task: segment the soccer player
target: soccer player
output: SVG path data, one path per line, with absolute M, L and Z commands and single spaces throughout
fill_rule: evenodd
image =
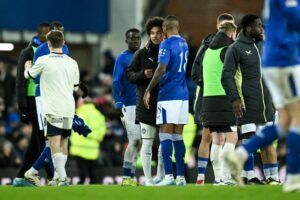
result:
M 299 39 L 300 29 L 300 4 L 299 0 L 267 0 L 265 3 L 264 14 L 266 21 L 266 39 L 264 45 L 264 49 L 262 57 L 263 73 L 266 83 L 270 90 L 274 104 L 279 113 L 279 117 L 278 124 L 274 124 L 266 127 L 260 131 L 245 144 L 237 149 L 235 153 L 229 154 L 227 159 L 232 168 L 232 172 L 236 179 L 240 181 L 240 169 L 247 157 L 258 149 L 269 145 L 278 138 L 287 137 L 287 174 L 286 181 L 283 187 L 283 191 L 287 192 L 300 191 L 300 128 L 300 115 L 299 111 L 300 107 L 300 103 L 299 99 L 300 89 L 299 75 L 300 71 L 300 43 Z
M 13 181 L 13 186 L 32 186 L 32 184 L 24 179 L 24 173 L 31 167 L 38 157 L 42 151 L 45 145 L 43 132 L 39 131 L 35 100 L 34 98 L 35 94 L 35 84 L 33 80 L 26 80 L 24 77 L 24 66 L 26 61 L 32 61 L 37 47 L 46 41 L 46 34 L 48 33 L 50 24 L 46 22 L 38 24 L 37 31 L 37 36 L 34 36 L 28 47 L 22 50 L 18 62 L 16 84 L 17 82 L 17 98 L 18 106 L 20 110 L 22 122 L 27 123 L 32 122 L 32 133 L 28 148 L 24 156 L 23 163 L 16 177 Z M 49 165 L 46 169 L 48 178 L 52 178 L 52 174 Z
M 158 133 L 158 128 L 156 124 L 156 117 L 158 90 L 158 85 L 154 88 L 151 94 L 150 103 L 150 109 L 146 108 L 143 102 L 143 96 L 145 92 L 146 88 L 150 82 L 154 72 L 157 67 L 157 61 L 158 57 L 159 45 L 163 39 L 163 35 L 162 28 L 163 18 L 159 17 L 154 17 L 148 19 L 145 26 L 146 31 L 150 38 L 147 45 L 143 48 L 135 53 L 131 63 L 127 69 L 126 73 L 128 81 L 137 85 L 137 95 L 136 118 L 139 122 L 141 127 L 141 134 L 142 142 L 141 153 L 141 157 L 144 174 L 146 178 L 145 185 L 147 186 L 151 186 L 160 181 L 164 178 L 164 174 L 160 148 L 158 152 L 158 157 L 157 176 L 152 180 L 151 170 L 152 152 L 152 147 L 155 137 Z
M 57 30 L 52 30 L 47 35 L 48 44 L 51 54 L 38 58 L 35 64 L 31 68 L 31 62 L 26 63 L 26 69 L 24 73 L 25 78 L 34 78 L 40 75 L 41 92 L 42 102 L 42 109 L 45 115 L 46 122 L 46 126 L 45 130 L 50 146 L 54 168 L 55 170 L 54 177 L 57 177 L 57 186 L 65 186 L 69 185 L 65 169 L 65 165 L 67 161 L 68 151 L 68 137 L 70 136 L 75 110 L 75 101 L 72 93 L 78 89 L 79 81 L 79 71 L 77 62 L 68 56 L 63 54 L 62 48 L 64 41 L 64 36 L 62 32 Z
M 39 157 L 30 169 L 25 172 L 24 177 L 32 183 L 37 186 L 41 186 L 38 174 L 39 170 L 46 164 L 49 163 L 52 172 L 52 176 L 51 179 L 53 178 L 54 172 L 53 164 L 52 162 L 50 148 L 49 143 L 46 139 L 45 147 Z M 35 97 L 37 114 L 37 118 L 39 123 L 39 128 L 44 134 L 44 128 L 45 126 L 44 121 L 44 117 L 45 117 L 42 111 L 42 106 L 40 92 L 40 76 L 39 76 L 34 80 L 36 84 Z M 50 54 L 50 52 L 47 41 L 45 42 L 39 46 L 36 50 L 34 54 L 34 58 L 33 61 L 35 63 L 38 58 L 42 56 Z M 51 23 L 50 30 L 58 30 L 64 33 L 64 28 L 63 26 L 60 22 L 56 21 Z M 63 53 L 67 55 L 70 53 L 66 44 L 63 44 Z
M 201 45 L 198 51 L 192 67 L 192 72 L 191 76 L 192 78 L 198 86 L 196 99 L 195 104 L 195 123 L 200 126 L 202 126 L 202 117 L 201 113 L 202 108 L 203 86 L 203 80 L 202 71 L 203 71 L 202 67 L 203 67 L 202 63 L 204 55 L 209 46 L 213 39 L 216 33 L 212 33 L 214 34 L 210 34 L 202 40 Z M 212 139 L 211 138 L 210 132 L 208 128 L 202 127 L 202 133 L 201 142 L 198 151 L 198 173 L 196 185 L 200 185 L 204 184 L 206 168 L 208 163 L 209 154 L 209 150 Z M 230 14 L 226 13 L 222 13 L 217 17 L 217 21 L 216 28 L 219 30 L 220 25 L 227 22 L 234 22 L 234 17 Z
M 225 54 L 228 46 L 233 43 L 236 36 L 236 32 L 237 26 L 232 22 L 225 22 L 219 25 L 219 32 L 217 33 L 207 49 L 203 59 L 203 91 L 202 114 L 202 120 L 204 127 L 208 127 L 212 135 L 212 140 L 211 153 L 210 157 L 214 172 L 215 178 L 214 185 L 225 184 L 231 185 L 235 183 L 231 179 L 230 172 L 224 168 L 228 168 L 223 163 L 223 151 L 226 152 L 234 151 L 237 140 L 237 132 L 230 127 L 235 126 L 236 122 L 230 102 L 228 99 L 221 83 L 221 78 Z
M 113 75 L 112 92 L 115 103 L 115 107 L 119 112 L 120 116 L 127 133 L 128 143 L 124 156 L 123 169 L 123 175 L 122 186 L 136 186 L 137 182 L 133 179 L 134 177 L 136 162 L 137 153 L 141 143 L 140 127 L 136 119 L 136 86 L 128 82 L 126 78 L 126 71 L 132 59 L 134 53 L 140 48 L 141 43 L 141 39 L 140 30 L 132 28 L 125 33 L 128 49 L 122 52 L 117 58 L 115 63 Z
M 159 47 L 158 66 L 149 85 L 145 91 L 144 98 L 144 103 L 146 108 L 150 109 L 150 101 L 151 93 L 159 81 L 159 90 L 157 106 L 157 117 L 156 122 L 159 126 L 159 135 L 161 144 L 161 148 L 165 172 L 165 177 L 157 186 L 174 185 L 186 185 L 186 181 L 184 175 L 184 166 L 185 148 L 182 135 L 184 125 L 188 123 L 188 91 L 185 76 L 185 72 L 188 54 L 188 47 L 186 42 L 179 34 L 179 22 L 176 16 L 168 16 L 164 19 L 163 26 L 163 31 L 167 39 L 162 42 Z M 172 159 L 173 145 L 174 145 L 176 164 L 176 174 L 177 172 L 176 184 L 173 176 Z

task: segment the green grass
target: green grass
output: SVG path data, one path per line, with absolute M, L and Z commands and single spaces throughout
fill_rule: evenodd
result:
M 283 193 L 281 186 L 248 186 L 244 187 L 222 186 L 215 186 L 209 185 L 201 186 L 189 185 L 185 187 L 178 187 L 174 186 L 170 187 L 123 187 L 116 185 L 85 185 L 81 186 L 59 187 L 24 187 L 0 186 L 0 200 L 12 200 L 16 199 L 21 200 L 57 200 L 61 199 L 68 200 L 66 199 L 75 200 L 79 199 L 81 200 L 85 199 L 92 200 L 105 200 L 109 199 L 124 200 L 171 200 L 183 199 L 184 200 L 211 200 L 215 199 L 220 200 L 242 200 L 246 199 L 257 200 L 284 200 L 295 199 L 300 200 L 300 193 Z

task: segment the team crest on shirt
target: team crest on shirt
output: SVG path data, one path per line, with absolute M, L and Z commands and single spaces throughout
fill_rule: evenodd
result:
M 159 56 L 164 56 L 166 53 L 166 49 L 160 49 L 159 52 Z
M 144 134 L 146 133 L 146 129 L 144 128 L 142 128 L 141 133 Z

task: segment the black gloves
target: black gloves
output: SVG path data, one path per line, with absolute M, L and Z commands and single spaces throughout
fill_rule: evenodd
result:
M 24 107 L 21 107 L 20 109 L 21 121 L 26 124 L 29 124 L 31 120 L 30 120 L 28 108 Z
M 80 81 L 79 86 L 80 90 L 83 92 L 82 97 L 83 98 L 87 97 L 88 95 L 89 90 L 87 86 L 81 82 Z

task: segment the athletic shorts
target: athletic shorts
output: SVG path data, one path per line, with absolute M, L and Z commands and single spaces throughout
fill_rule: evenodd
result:
M 46 124 L 45 128 L 46 136 L 48 137 L 60 135 L 64 137 L 68 137 L 70 136 L 73 122 L 73 118 L 62 117 L 51 115 L 46 114 L 45 117 Z
M 158 133 L 158 127 L 154 126 L 153 126 L 146 124 L 140 122 L 141 132 L 141 138 L 144 139 L 154 139 Z
M 121 120 L 126 131 L 128 136 L 134 135 L 140 137 L 140 125 L 137 123 L 136 118 L 136 106 L 127 106 L 122 108 L 123 117 L 121 117 Z
M 271 125 L 275 122 L 268 122 L 265 124 L 258 124 L 252 123 L 241 125 L 241 134 L 244 134 L 252 132 L 256 132 L 260 130 L 266 126 Z
M 189 105 L 188 100 L 171 100 L 169 101 L 158 101 L 157 104 L 156 125 L 164 124 L 187 124 L 188 122 L 188 107 Z
M 44 121 L 45 117 L 42 109 L 42 105 L 41 96 L 36 96 L 38 97 L 35 97 L 36 106 L 37 114 L 38 122 L 39 126 L 39 130 L 44 130 L 45 124 L 45 119 Z
M 222 133 L 233 132 L 234 131 L 231 126 L 227 125 L 227 126 L 225 125 L 216 126 L 218 125 L 212 125 L 214 126 L 205 126 L 205 128 L 209 128 L 210 132 L 210 133 L 214 133 L 214 132 L 218 133 Z
M 277 109 L 282 108 L 286 105 L 290 103 L 295 101 L 300 100 L 300 65 L 295 65 L 297 66 L 292 66 L 283 68 L 273 67 L 263 68 L 263 72 L 264 80 L 269 89 L 270 92 L 272 96 L 273 102 L 275 106 Z

